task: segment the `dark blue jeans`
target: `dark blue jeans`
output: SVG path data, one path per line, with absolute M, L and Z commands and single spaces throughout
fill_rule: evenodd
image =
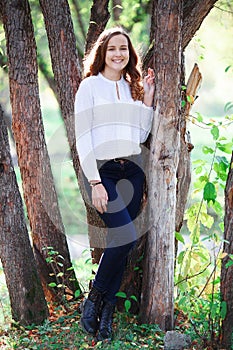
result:
M 99 291 L 104 293 L 105 300 L 115 304 L 117 299 L 115 295 L 119 290 L 127 260 L 127 255 L 134 245 L 137 238 L 137 234 L 134 219 L 136 218 L 140 208 L 143 192 L 144 174 L 141 163 L 141 156 L 132 157 L 133 161 L 129 160 L 123 164 L 112 160 L 106 162 L 98 161 L 100 175 L 103 184 L 107 191 L 109 199 L 107 212 L 99 214 L 108 228 L 107 241 L 107 245 L 101 258 L 98 270 L 94 280 L 93 285 Z

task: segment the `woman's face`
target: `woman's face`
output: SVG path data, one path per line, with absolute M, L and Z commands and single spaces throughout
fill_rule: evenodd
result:
M 129 53 L 128 42 L 127 38 L 123 35 L 119 34 L 114 36 L 109 40 L 107 47 L 105 58 L 105 63 L 104 72 L 110 74 L 119 73 L 117 74 L 121 73 L 128 63 L 129 59 Z

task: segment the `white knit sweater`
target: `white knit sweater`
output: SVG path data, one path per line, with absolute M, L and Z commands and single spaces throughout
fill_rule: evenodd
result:
M 96 76 L 90 76 L 82 81 L 77 92 L 75 100 L 75 122 L 76 144 L 81 166 L 84 173 L 88 180 L 100 180 L 100 176 L 97 168 L 97 164 L 96 160 L 106 160 L 138 154 L 141 152 L 140 143 L 144 143 L 149 134 L 151 128 L 153 116 L 153 108 L 145 106 L 141 101 L 134 101 L 131 96 L 130 88 L 128 83 L 123 77 L 118 81 L 113 81 L 106 78 L 100 73 Z

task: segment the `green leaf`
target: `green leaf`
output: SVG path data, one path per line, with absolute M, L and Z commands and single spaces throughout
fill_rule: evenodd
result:
M 137 302 L 138 301 L 136 296 L 135 295 L 131 295 L 130 298 L 135 301 Z
M 204 200 L 206 200 L 208 202 L 212 200 L 214 203 L 217 196 L 216 189 L 215 190 L 215 185 L 211 182 L 207 182 L 204 188 L 203 195 Z
M 179 254 L 177 259 L 178 263 L 178 264 L 182 264 L 185 254 L 185 251 L 181 251 L 180 254 Z
M 230 65 L 225 68 L 225 72 L 228 72 L 229 70 L 232 66 Z
M 223 209 L 222 204 L 217 201 L 215 201 L 212 205 L 212 207 L 215 211 L 217 214 L 221 216 L 223 213 Z
M 220 276 L 219 276 L 211 283 L 214 285 L 216 285 L 220 283 Z
M 211 130 L 211 134 L 213 135 L 213 139 L 216 140 L 219 138 L 219 131 L 218 127 L 214 125 Z
M 48 284 L 50 288 L 51 287 L 56 287 L 58 285 L 54 282 L 52 282 Z
M 217 145 L 218 149 L 222 151 L 223 152 L 228 153 L 226 154 L 231 154 L 233 149 L 233 143 L 231 142 L 224 144 L 220 144 L 218 143 Z
M 78 298 L 80 296 L 81 292 L 79 289 L 77 290 L 76 290 L 74 294 L 75 298 Z
M 61 255 L 59 255 L 57 256 L 63 260 L 65 260 L 63 256 Z
M 131 307 L 131 301 L 127 299 L 126 301 L 125 299 L 124 306 L 127 313 Z
M 121 292 L 117 292 L 116 295 L 117 297 L 126 298 L 126 296 L 127 298 L 126 293 L 119 291 Z
M 68 268 L 67 267 L 67 271 L 75 270 L 74 269 L 74 267 L 72 266 Z
M 59 272 L 56 276 L 57 277 L 63 277 L 64 275 L 64 273 L 63 272 Z
M 196 175 L 197 174 L 200 174 L 202 172 L 203 168 L 202 166 L 198 166 L 195 170 Z
M 202 152 L 205 154 L 209 154 L 207 153 L 213 154 L 214 152 L 214 150 L 212 148 L 205 146 L 202 147 Z
M 229 260 L 226 264 L 225 267 L 228 268 L 233 265 L 233 260 Z
M 184 100 L 181 101 L 181 106 L 182 108 L 185 107 L 186 103 L 186 101 Z
M 220 314 L 222 320 L 224 320 L 226 316 L 227 312 L 227 305 L 226 301 L 222 301 L 221 303 L 221 307 Z
M 185 244 L 184 238 L 183 237 L 181 233 L 177 232 L 175 232 L 175 238 L 182 243 Z
M 224 232 L 224 222 L 220 222 L 222 223 L 219 223 L 219 227 L 222 233 Z
M 190 235 L 190 239 L 191 239 L 193 245 L 197 244 L 198 242 L 199 244 L 200 238 L 200 224 L 196 223 L 196 224 Z
M 199 122 L 203 122 L 203 116 L 198 112 L 196 112 L 197 116 L 197 121 Z
M 214 319 L 216 317 L 218 309 L 218 305 L 214 304 L 212 304 L 210 316 L 211 316 L 211 319 Z
M 211 228 L 214 223 L 214 218 L 210 215 L 207 213 L 200 213 L 200 221 L 205 227 L 210 228 Z
M 232 107 L 233 109 L 233 102 L 231 101 L 227 103 L 226 104 L 224 107 L 224 112 L 227 113 Z

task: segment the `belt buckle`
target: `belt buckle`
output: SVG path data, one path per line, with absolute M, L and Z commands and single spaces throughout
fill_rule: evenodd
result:
M 127 159 L 121 158 L 114 158 L 114 162 L 118 163 L 119 162 L 121 164 L 125 164 L 123 163 L 127 162 Z

